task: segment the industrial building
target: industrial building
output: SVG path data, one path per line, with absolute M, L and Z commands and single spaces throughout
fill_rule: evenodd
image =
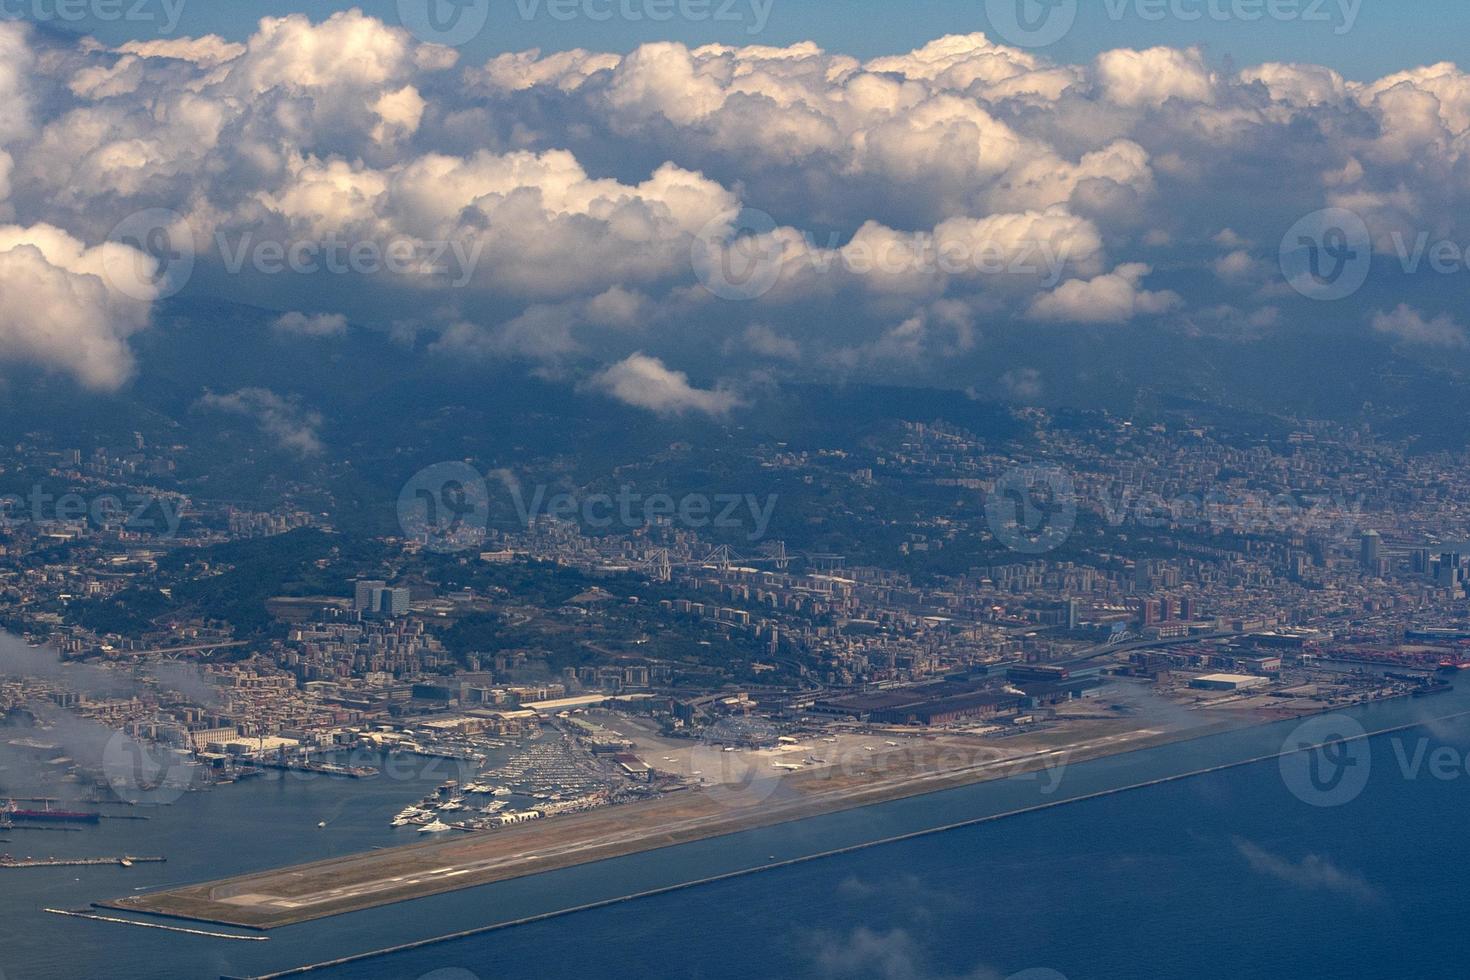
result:
M 941 725 L 970 720 L 985 720 L 1036 706 L 1054 704 L 1080 696 L 1100 683 L 1095 677 L 1071 678 L 1062 668 L 1033 668 L 1042 679 L 1007 688 L 976 681 L 946 682 L 817 700 L 811 707 L 813 713 L 848 717 L 864 722 L 888 725 Z
M 1217 691 L 1237 691 L 1265 686 L 1270 683 L 1270 679 L 1262 676 L 1220 673 L 1204 675 L 1191 679 L 1189 687 L 1195 689 Z

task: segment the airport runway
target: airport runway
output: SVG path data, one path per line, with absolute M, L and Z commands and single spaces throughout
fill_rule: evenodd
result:
M 852 765 L 791 773 L 776 780 L 768 795 L 740 805 L 739 797 L 706 789 L 678 792 L 653 800 L 573 814 L 498 830 L 458 836 L 99 903 L 104 907 L 256 929 L 271 928 L 775 824 L 1123 752 L 1240 726 L 1226 722 L 1171 733 L 1151 728 L 1120 729 L 1008 757 L 936 770 L 936 758 L 952 757 L 957 748 L 919 742 L 866 757 Z

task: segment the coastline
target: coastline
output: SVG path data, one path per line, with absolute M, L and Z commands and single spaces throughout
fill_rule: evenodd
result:
M 1043 770 L 1061 758 L 1067 764 L 1111 757 L 1336 710 L 1320 709 L 1268 719 L 1241 717 L 1173 731 L 1145 731 L 1068 744 L 1018 760 L 1006 759 L 945 771 L 911 770 L 874 781 L 874 770 L 884 771 L 901 752 L 885 754 L 884 764 L 846 773 L 801 773 L 782 781 L 781 798 L 745 807 L 722 806 L 702 790 L 511 829 L 334 858 L 96 903 L 99 907 L 214 924 L 264 930 L 677 845 L 938 792 Z M 1149 780 L 923 831 L 929 833 L 1151 785 L 1161 780 Z M 1165 781 L 1277 757 L 1271 754 L 1165 777 Z M 1370 733 L 1416 728 L 1423 720 Z
M 249 977 L 225 976 L 220 980 L 274 980 L 316 972 L 464 939 L 745 877 L 772 870 L 805 864 L 879 847 L 932 836 L 1061 807 L 1253 765 L 1323 748 L 1327 745 L 1352 742 L 1412 730 L 1434 722 L 1470 716 L 1470 709 L 1431 719 L 1419 720 L 1356 735 L 1220 764 L 1007 811 L 954 822 L 715 875 L 455 932 Z

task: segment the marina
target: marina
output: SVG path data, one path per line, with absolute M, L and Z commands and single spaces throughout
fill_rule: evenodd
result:
M 474 764 L 460 779 L 452 778 L 440 783 L 435 792 L 402 809 L 389 820 L 390 826 L 428 834 L 493 830 L 549 816 L 586 810 L 642 796 L 622 772 L 578 746 L 573 736 L 553 726 L 537 738 L 523 742 L 486 740 L 435 749 L 422 753 L 429 757 Z M 500 762 L 489 762 L 492 755 L 499 756 Z M 505 748 L 515 749 L 507 757 Z

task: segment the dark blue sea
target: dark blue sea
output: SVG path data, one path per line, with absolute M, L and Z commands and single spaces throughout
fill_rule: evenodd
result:
M 1465 978 L 1470 972 L 1465 924 L 1470 908 L 1470 720 L 1456 718 L 1283 762 L 1269 760 L 619 904 L 309 974 L 331 980 L 378 977 L 460 980 L 503 978 L 871 978 L 875 980 L 1090 980 L 1094 978 Z M 386 818 L 445 776 L 353 782 L 283 778 L 219 788 L 150 812 L 150 821 L 116 821 L 82 834 L 11 834 L 10 852 L 165 854 L 163 866 L 0 871 L 0 969 L 6 979 L 252 976 L 931 827 L 1281 751 L 1291 738 L 1325 741 L 1290 722 L 1069 766 L 1052 793 L 1050 779 L 1019 777 L 272 931 L 268 943 L 230 942 L 47 915 L 43 907 L 79 908 L 93 900 L 414 839 L 386 826 Z M 1370 731 L 1470 710 L 1470 691 L 1352 709 L 1350 717 Z

